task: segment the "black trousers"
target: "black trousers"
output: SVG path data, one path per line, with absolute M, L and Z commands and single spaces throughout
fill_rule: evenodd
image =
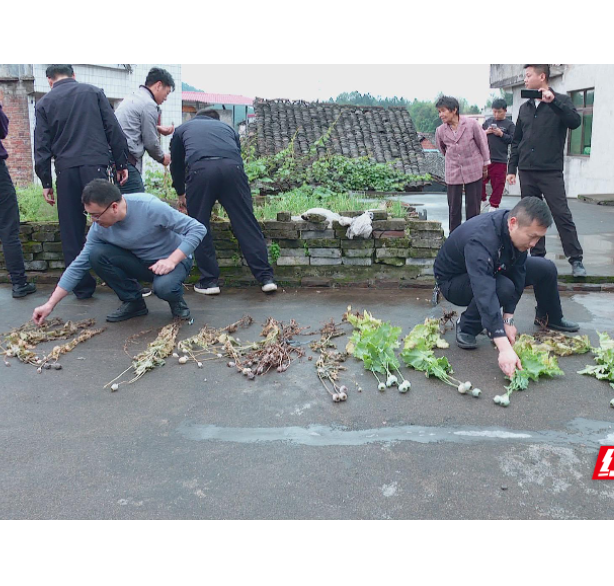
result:
M 154 293 L 160 298 L 169 302 L 175 302 L 183 299 L 183 284 L 192 267 L 192 258 L 186 258 L 176 266 L 174 270 L 165 275 L 156 275 L 148 268 L 157 261 L 153 260 L 146 262 L 140 259 L 130 251 L 110 244 L 99 244 L 94 247 L 90 254 L 90 261 L 93 269 L 115 292 L 121 301 L 133 301 L 142 298 L 140 280 L 153 283 Z
M 450 233 L 461 224 L 462 218 L 462 202 L 463 184 L 458 185 L 447 185 L 447 194 L 449 209 L 449 231 Z M 467 221 L 471 218 L 480 214 L 483 178 L 478 180 L 464 185 L 465 191 L 465 217 Z
M 128 179 L 123 186 L 119 185 L 118 186 L 122 194 L 143 193 L 145 192 L 144 184 L 143 183 L 141 174 L 135 166 L 129 163 L 127 165 L 128 173 L 129 171 Z
M 186 199 L 188 214 L 206 226 L 207 233 L 200 245 L 196 249 L 194 255 L 201 277 L 201 285 L 213 284 L 221 276 L 216 257 L 213 239 L 210 229 L 210 215 L 214 205 L 218 200 L 226 211 L 242 252 L 255 278 L 261 283 L 273 278 L 273 270 L 268 261 L 268 251 L 261 228 L 253 213 L 253 201 L 247 178 L 242 166 L 231 159 L 204 159 L 191 165 L 186 180 Z
M 21 242 L 19 238 L 20 219 L 16 191 L 4 159 L 0 159 L 0 239 L 7 269 L 13 285 L 24 285 L 26 281 L 23 252 Z
M 99 178 L 108 179 L 106 166 L 102 165 L 73 167 L 56 172 L 57 204 L 64 261 L 67 267 L 78 255 L 82 249 L 85 241 L 86 216 L 84 214 L 84 207 L 81 201 L 81 196 L 84 188 L 91 180 Z M 86 274 L 73 291 L 78 298 L 86 298 L 92 295 L 96 287 L 96 280 L 89 274 Z
M 564 253 L 570 262 L 583 259 L 583 250 L 579 241 L 575 224 L 567 201 L 563 173 L 559 171 L 527 171 L 519 170 L 519 176 L 522 198 L 532 196 L 545 200 L 551 212 L 560 237 Z M 546 256 L 545 238 L 543 236 L 531 251 L 531 256 Z
M 563 316 L 557 284 L 557 269 L 553 262 L 547 259 L 538 257 L 527 257 L 525 287 L 533 286 L 537 303 L 536 316 L 557 323 Z M 466 273 L 439 284 L 441 292 L 448 301 L 459 306 L 466 306 L 467 308 L 461 315 L 459 324 L 462 331 L 475 336 L 483 330 L 480 315 L 470 283 L 469 277 Z M 513 298 L 515 290 L 513 282 L 502 272 L 496 276 L 496 287 L 499 304 L 504 308 Z

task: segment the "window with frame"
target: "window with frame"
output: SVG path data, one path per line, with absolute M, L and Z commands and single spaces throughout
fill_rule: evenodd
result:
M 576 129 L 570 131 L 568 137 L 568 145 L 567 154 L 573 156 L 590 156 L 591 152 L 591 145 L 593 120 L 594 88 L 568 92 L 574 105 L 582 119 L 581 125 Z

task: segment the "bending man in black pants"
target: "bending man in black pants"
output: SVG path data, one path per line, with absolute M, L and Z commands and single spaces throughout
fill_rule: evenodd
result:
M 0 237 L 7 270 L 11 280 L 13 298 L 21 298 L 36 291 L 36 286 L 32 283 L 28 283 L 26 278 L 22 246 L 19 238 L 20 218 L 16 192 L 7 167 L 5 161 L 8 157 L 8 153 L 2 144 L 1 139 L 5 139 L 8 133 L 9 120 L 3 110 L 4 93 L 0 89 Z
M 252 195 L 243 166 L 239 136 L 234 129 L 219 120 L 219 115 L 213 110 L 200 110 L 195 117 L 177 128 L 170 145 L 171 157 L 170 170 L 181 206 L 187 206 L 188 214 L 206 226 L 207 234 L 194 253 L 201 277 L 195 288 L 196 292 L 211 295 L 220 293 L 218 280 L 220 273 L 210 228 L 210 215 L 214 205 L 218 200 L 226 211 L 242 252 L 253 274 L 265 293 L 271 293 L 277 290 L 273 275 L 273 270 L 268 261 L 268 250 L 260 226 L 253 213 Z
M 579 330 L 579 325 L 564 318 L 557 286 L 557 269 L 551 261 L 538 257 L 527 257 L 527 253 L 546 232 L 553 220 L 547 206 L 541 199 L 529 197 L 521 200 L 511 211 L 501 210 L 472 218 L 451 233 L 438 254 L 434 264 L 434 273 L 439 288 L 444 297 L 453 304 L 467 307 L 456 325 L 456 340 L 460 348 L 473 349 L 477 347 L 476 337 L 484 328 L 499 350 L 498 364 L 505 375 L 511 376 L 516 368 L 521 368 L 520 362 L 512 347 L 517 334 L 513 319 L 516 306 L 526 286 L 533 286 L 537 303 L 535 322 L 560 331 L 571 332 Z

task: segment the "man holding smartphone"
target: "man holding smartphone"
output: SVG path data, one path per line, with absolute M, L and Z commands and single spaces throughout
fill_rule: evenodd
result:
M 493 115 L 484 122 L 483 127 L 486 132 L 491 159 L 491 163 L 488 167 L 488 175 L 483 179 L 482 190 L 482 205 L 481 212 L 498 210 L 501 201 L 505 184 L 508 159 L 508 148 L 512 141 L 515 130 L 515 125 L 511 120 L 506 118 L 507 110 L 507 102 L 500 98 L 493 101 L 492 108 Z M 492 192 L 489 201 L 487 196 L 486 187 L 490 180 Z
M 563 175 L 564 149 L 568 129 L 577 129 L 581 123 L 581 118 L 568 96 L 553 91 L 548 84 L 550 73 L 550 65 L 525 65 L 525 87 L 533 92 L 522 92 L 522 96 L 531 98 L 520 107 L 511 149 L 507 180 L 511 185 L 515 184 L 517 170 L 519 175 L 522 198 L 531 196 L 545 199 L 550 209 L 559 234 L 565 255 L 572 267 L 572 276 L 577 277 L 586 277 L 587 273 L 583 263 L 583 250 L 579 241 L 575 224 L 567 202 Z M 545 240 L 543 236 L 531 251 L 532 256 L 546 256 Z

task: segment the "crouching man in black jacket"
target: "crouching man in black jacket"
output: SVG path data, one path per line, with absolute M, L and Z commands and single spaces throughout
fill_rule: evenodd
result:
M 564 319 L 557 287 L 557 270 L 553 262 L 541 257 L 527 257 L 527 253 L 545 234 L 552 221 L 552 216 L 546 204 L 540 198 L 523 198 L 511 211 L 502 210 L 472 218 L 452 233 L 439 252 L 434 264 L 434 274 L 440 290 L 444 297 L 453 304 L 467 307 L 459 319 L 456 330 L 457 345 L 465 349 L 477 348 L 476 337 L 484 328 L 499 350 L 498 364 L 505 375 L 511 376 L 516 368 L 522 368 L 519 359 L 512 347 L 517 333 L 513 319 L 515 308 L 526 286 L 533 286 L 537 303 L 535 322 L 560 331 L 571 332 L 579 330 L 579 325 Z

